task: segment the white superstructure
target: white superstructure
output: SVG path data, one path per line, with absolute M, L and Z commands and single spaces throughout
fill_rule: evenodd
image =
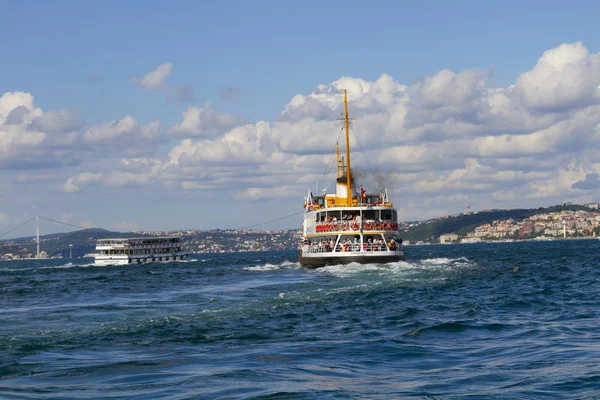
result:
M 104 265 L 139 264 L 151 262 L 165 262 L 178 261 L 187 259 L 190 253 L 184 250 L 181 238 L 177 237 L 141 237 L 139 238 L 122 238 L 98 239 L 96 247 L 95 264 Z

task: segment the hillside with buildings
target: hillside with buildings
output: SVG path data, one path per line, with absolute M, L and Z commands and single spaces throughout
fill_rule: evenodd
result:
M 598 226 L 599 205 L 595 202 L 584 205 L 567 203 L 560 205 L 534 209 L 492 210 L 475 211 L 445 216 L 424 221 L 415 221 L 400 223 L 400 236 L 406 241 L 411 242 L 444 243 L 471 242 L 493 240 L 520 240 L 536 238 L 543 238 L 550 239 L 566 237 L 571 238 L 597 235 L 600 233 Z M 563 235 L 563 219 L 565 223 L 566 235 Z
M 564 210 L 559 212 L 540 213 L 521 220 L 508 219 L 504 220 L 497 220 L 479 226 L 462 237 L 443 235 L 439 238 L 441 243 L 453 242 L 470 243 L 483 241 L 506 240 L 524 240 L 528 239 L 545 240 L 573 238 L 594 237 L 600 236 L 600 211 L 575 210 Z

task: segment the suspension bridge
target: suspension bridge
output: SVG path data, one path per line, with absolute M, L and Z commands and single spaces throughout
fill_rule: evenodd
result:
M 112 234 L 116 233 L 104 229 L 96 228 L 87 228 L 69 223 L 42 216 L 34 216 L 7 231 L 0 233 L 0 248 L 5 247 L 13 247 L 17 246 L 24 247 L 32 247 L 32 242 L 25 239 L 31 237 L 30 235 L 22 235 L 20 239 L 16 239 L 24 242 L 20 244 L 14 243 L 6 243 L 14 239 L 3 239 L 7 236 L 20 228 L 35 221 L 35 236 L 33 242 L 35 245 L 35 258 L 46 258 L 46 252 L 40 250 L 40 243 L 44 244 L 44 240 L 40 241 L 40 220 L 49 222 L 76 229 L 68 233 L 91 229 L 99 231 L 94 232 L 84 238 L 68 238 L 63 242 L 64 246 L 57 250 L 66 257 L 66 249 L 68 244 L 69 252 L 69 257 L 72 258 L 73 246 L 76 252 L 81 252 L 82 245 L 89 248 L 91 239 L 103 238 L 107 234 Z M 288 215 L 238 228 L 231 228 L 229 229 L 242 230 L 249 229 L 279 221 L 296 216 L 305 212 L 305 209 Z M 31 250 L 29 258 L 34 253 Z M 0 252 L 0 260 L 2 257 L 2 252 Z M 68 243 L 72 240 L 74 243 Z M 56 248 L 51 251 L 56 251 Z M 69 242 L 65 243 L 68 239 Z
M 87 229 L 80 226 L 61 221 L 56 220 L 42 216 L 35 216 L 7 231 L 0 234 L 0 239 L 1 241 L 4 237 L 22 227 L 35 220 L 35 233 L 36 253 L 35 258 L 41 258 L 42 253 L 40 251 L 40 236 L 39 223 L 40 219 L 43 220 L 61 225 L 66 226 L 80 230 Z M 72 244 L 69 244 L 69 257 L 72 258 Z

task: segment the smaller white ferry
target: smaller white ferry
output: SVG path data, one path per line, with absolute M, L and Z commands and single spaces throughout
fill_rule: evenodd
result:
M 178 237 L 141 237 L 137 238 L 121 238 L 99 239 L 96 245 L 95 264 L 102 265 L 110 265 L 139 264 L 153 262 L 165 262 L 178 261 L 187 259 L 190 253 L 184 250 L 182 239 Z

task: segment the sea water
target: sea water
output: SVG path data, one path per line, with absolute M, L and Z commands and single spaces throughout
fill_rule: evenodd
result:
M 196 255 L 188 262 L 123 266 L 95 266 L 92 259 L 0 261 L 0 399 L 228 399 L 247 398 L 280 399 L 387 399 L 392 398 L 435 399 L 600 398 L 600 240 L 455 245 L 407 246 L 407 261 L 389 264 L 336 266 L 316 269 L 303 269 L 297 261 L 297 252 L 214 254 Z

